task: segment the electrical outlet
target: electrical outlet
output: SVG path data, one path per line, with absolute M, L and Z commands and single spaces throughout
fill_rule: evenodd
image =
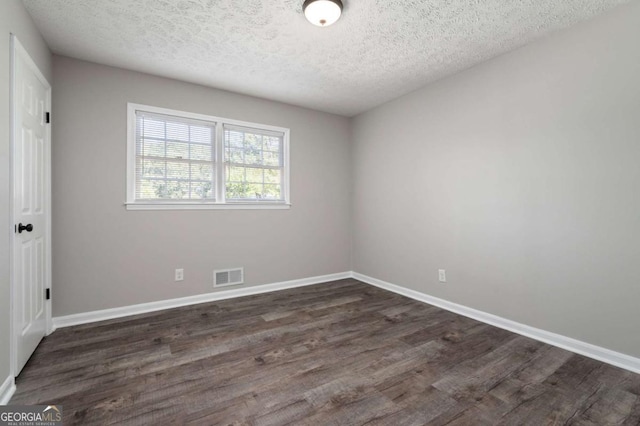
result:
M 444 283 L 446 283 L 446 271 L 443 269 L 439 269 L 438 272 L 439 282 Z
M 176 269 L 175 272 L 175 281 L 183 281 L 184 279 L 184 269 Z

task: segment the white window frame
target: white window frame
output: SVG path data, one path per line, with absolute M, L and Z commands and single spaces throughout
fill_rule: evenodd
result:
M 133 103 L 127 103 L 127 200 L 125 204 L 127 210 L 183 210 L 206 209 L 289 209 L 291 205 L 290 200 L 290 160 L 289 151 L 290 129 L 286 128 L 242 121 L 145 105 Z M 136 176 L 136 111 L 140 111 L 175 116 L 181 118 L 201 120 L 215 123 L 216 181 L 216 201 L 206 200 L 178 200 L 174 201 L 164 200 L 135 200 Z M 246 200 L 229 202 L 225 201 L 225 189 L 226 185 L 224 161 L 224 124 L 282 133 L 283 133 L 283 189 L 284 201 L 256 201 Z

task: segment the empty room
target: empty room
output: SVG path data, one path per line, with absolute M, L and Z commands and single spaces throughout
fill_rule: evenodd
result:
M 0 289 L 0 425 L 640 425 L 640 1 L 636 0 L 1 0 L 0 5 Z

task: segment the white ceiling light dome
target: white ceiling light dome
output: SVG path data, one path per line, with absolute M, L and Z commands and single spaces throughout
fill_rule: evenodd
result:
M 343 5 L 341 0 L 305 0 L 303 7 L 304 14 L 308 21 L 317 26 L 324 27 L 331 25 L 339 19 L 342 13 Z

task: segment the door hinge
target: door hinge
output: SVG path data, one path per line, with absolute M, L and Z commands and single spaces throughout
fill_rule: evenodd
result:
M 47 288 L 45 291 L 45 298 L 46 300 L 50 300 L 51 299 L 51 295 L 50 288 Z
M 50 123 L 50 112 L 46 112 L 45 115 L 45 123 Z

